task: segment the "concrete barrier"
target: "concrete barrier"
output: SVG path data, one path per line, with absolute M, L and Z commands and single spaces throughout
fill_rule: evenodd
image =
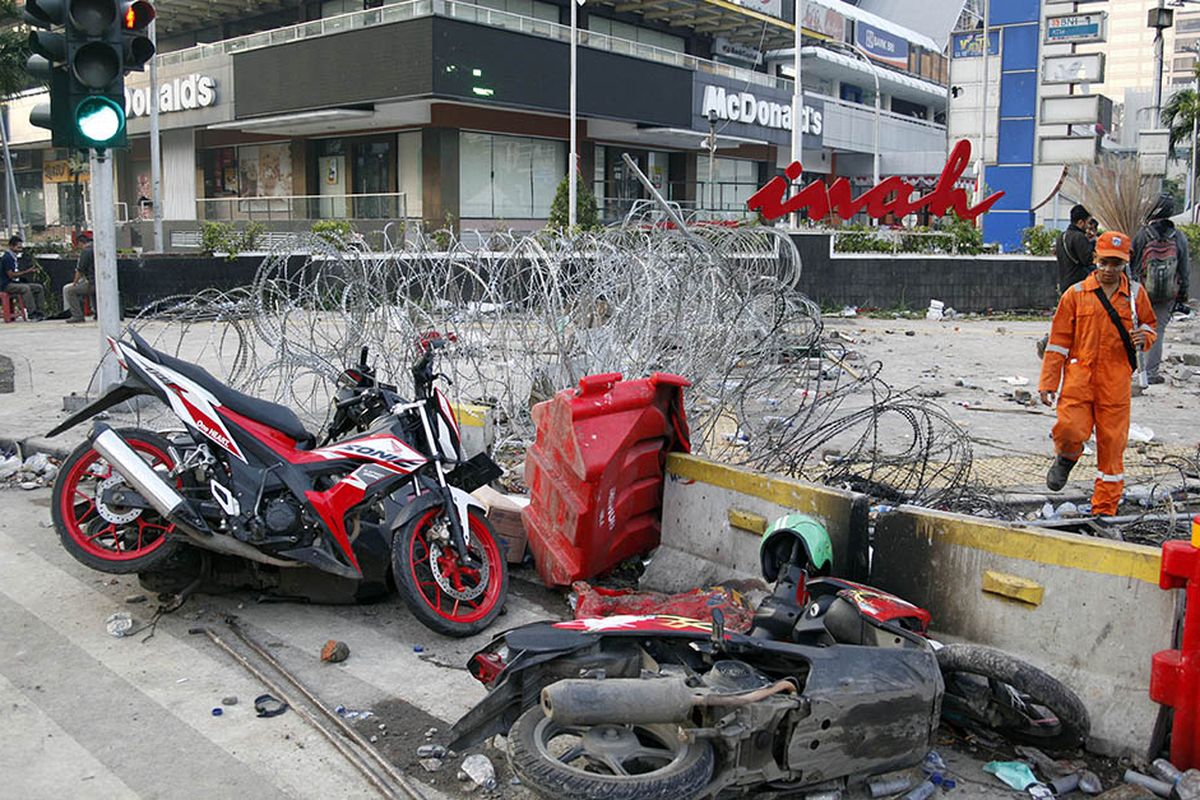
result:
M 1151 654 L 1172 645 L 1176 594 L 1158 589 L 1160 551 L 1156 548 L 1031 529 L 912 507 L 881 515 L 876 523 L 870 583 L 930 610 L 938 638 L 965 640 L 995 647 L 1038 666 L 1074 690 L 1088 707 L 1093 730 L 1089 748 L 1106 755 L 1146 756 L 1160 708 L 1148 696 Z
M 695 456 L 674 454 L 668 457 L 662 521 L 662 539 L 640 584 L 645 588 L 669 592 L 682 591 L 731 578 L 760 578 L 758 547 L 761 534 L 772 520 L 796 510 L 811 514 L 825 521 L 833 543 L 835 575 L 863 581 L 867 575 L 868 541 L 868 502 L 866 496 L 706 460 Z

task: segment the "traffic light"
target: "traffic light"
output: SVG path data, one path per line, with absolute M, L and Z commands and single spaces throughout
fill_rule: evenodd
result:
M 30 33 L 30 47 L 34 54 L 26 65 L 29 73 L 49 83 L 50 104 L 36 107 L 30 116 L 32 124 L 51 129 L 54 146 L 83 149 L 124 147 L 127 143 L 124 83 L 124 75 L 133 70 L 141 70 L 154 53 L 154 47 L 144 30 L 156 16 L 153 5 L 145 0 L 27 0 L 25 19 L 29 24 L 50 30 Z M 63 25 L 62 34 L 52 30 Z

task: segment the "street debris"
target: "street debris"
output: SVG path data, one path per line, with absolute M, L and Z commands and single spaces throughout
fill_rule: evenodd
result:
M 288 709 L 288 703 L 281 700 L 268 693 L 257 696 L 253 703 L 257 717 L 264 718 L 269 718 L 281 715 Z
M 134 625 L 134 621 L 131 615 L 127 612 L 115 612 L 108 617 L 105 622 L 106 628 L 110 635 L 117 638 L 122 638 L 128 636 L 132 630 Z
M 905 772 L 872 777 L 868 782 L 868 788 L 871 798 L 877 798 L 890 797 L 901 792 L 907 791 L 913 784 L 913 779 L 911 775 Z
M 1016 761 L 1004 762 L 994 761 L 986 764 L 982 767 L 984 772 L 994 775 L 1005 784 L 1018 791 L 1023 791 L 1039 782 L 1027 763 Z
M 1126 783 L 1142 787 L 1149 790 L 1156 796 L 1166 798 L 1171 796 L 1173 788 L 1173 784 L 1152 777 L 1136 771 L 1127 769 L 1124 774 L 1123 778 Z
M 138 604 L 148 602 L 147 594 L 141 593 L 126 596 L 123 601 L 127 604 Z
M 327 663 L 337 663 L 345 661 L 350 656 L 350 650 L 347 644 L 341 641 L 331 639 L 327 641 L 321 649 L 320 660 Z
M 339 705 L 334 708 L 334 712 L 340 717 L 347 720 L 354 721 L 367 719 L 375 715 L 370 710 L 354 710 L 346 708 L 344 705 Z
M 58 460 L 43 453 L 34 453 L 23 460 L 15 453 L 0 458 L 0 488 L 7 486 L 15 486 L 27 491 L 38 489 L 52 485 L 58 473 Z
M 219 707 L 215 707 L 211 709 L 211 715 L 214 717 L 219 717 L 223 715 L 223 709 Z
M 222 698 L 221 703 L 226 706 L 237 705 L 238 701 L 238 697 L 231 695 Z
M 1131 423 L 1129 427 L 1129 439 L 1131 442 L 1150 443 L 1154 438 L 1154 431 L 1148 427 L 1135 423 Z
M 463 759 L 461 769 L 475 785 L 489 791 L 494 791 L 498 785 L 494 766 L 487 756 L 480 754 L 472 754 Z

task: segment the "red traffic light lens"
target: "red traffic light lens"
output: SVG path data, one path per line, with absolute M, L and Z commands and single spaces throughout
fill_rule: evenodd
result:
M 122 23 L 125 30 L 140 30 L 149 25 L 156 17 L 156 12 L 154 6 L 145 0 L 137 0 L 125 4 Z

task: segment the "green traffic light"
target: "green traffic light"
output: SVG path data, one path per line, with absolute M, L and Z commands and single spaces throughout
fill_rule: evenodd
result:
M 125 126 L 125 112 L 119 105 L 109 98 L 100 96 L 92 96 L 84 99 L 76 106 L 75 119 L 76 126 L 81 136 L 95 147 L 103 147 L 120 138 Z

